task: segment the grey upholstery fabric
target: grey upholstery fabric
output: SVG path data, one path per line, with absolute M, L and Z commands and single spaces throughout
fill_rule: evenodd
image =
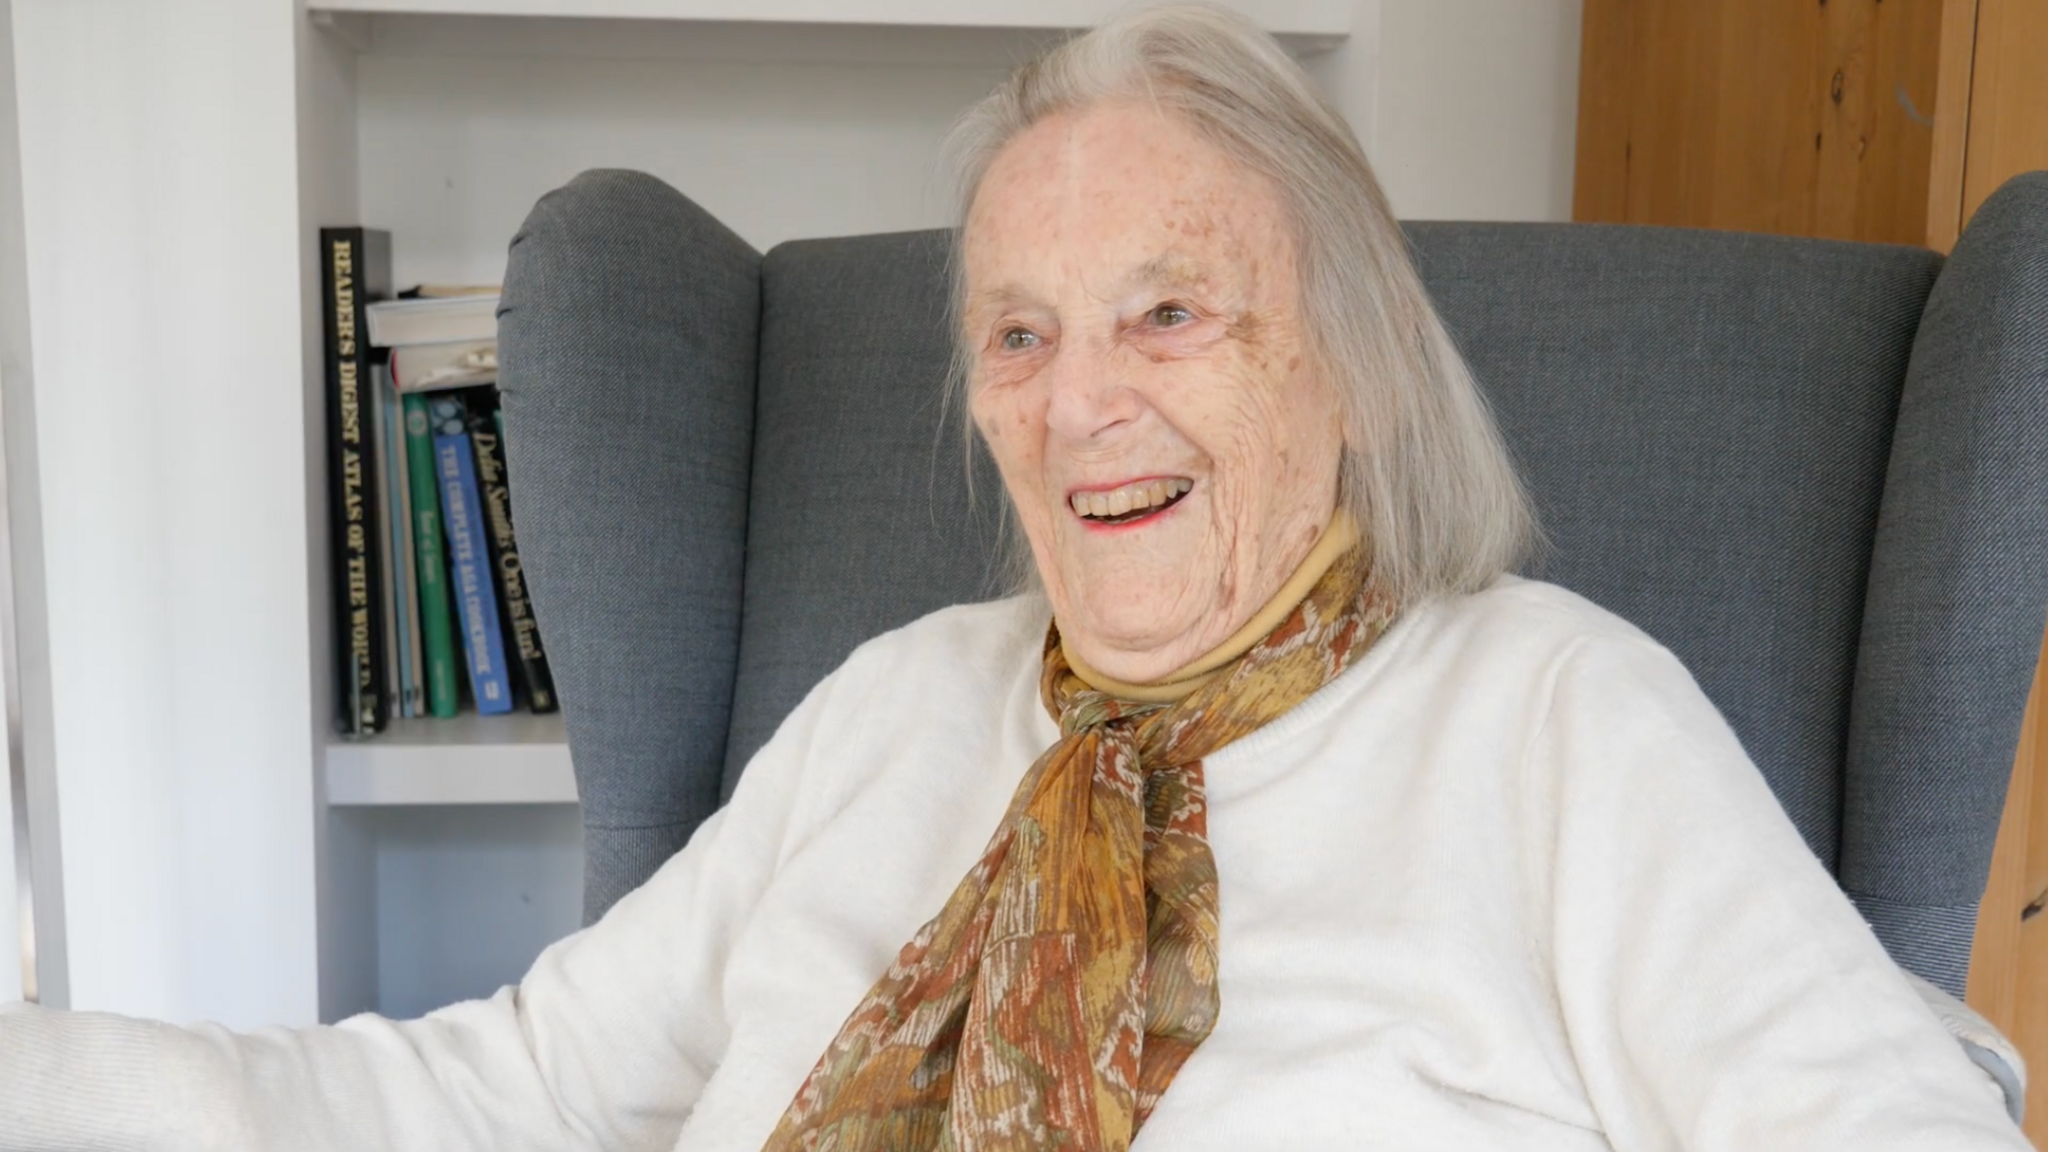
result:
M 1735 728 L 1816 854 L 1832 867 L 1903 965 L 1958 992 L 2048 590 L 2048 440 L 2040 407 L 2048 375 L 2048 176 L 2018 180 L 1984 208 L 1949 264 L 1923 250 L 1721 233 L 1566 225 L 1417 224 L 1409 230 L 1424 277 L 1492 401 L 1542 511 L 1550 544 L 1529 571 L 1577 590 L 1643 626 L 1686 661 Z M 704 679 L 606 704 L 591 698 L 605 675 L 569 662 L 633 669 L 684 647 L 722 651 L 742 617 L 724 788 L 802 694 L 862 639 L 946 604 L 993 595 L 1000 488 L 983 460 L 970 503 L 957 427 L 942 426 L 944 234 L 915 233 L 784 244 L 759 267 L 759 396 L 749 391 L 736 341 L 752 288 L 743 247 L 695 210 L 621 223 L 588 206 L 595 237 L 529 227 L 523 238 L 589 250 L 515 254 L 504 346 L 507 380 L 556 405 L 508 402 L 516 508 L 525 545 L 554 559 L 530 574 L 561 687 L 591 826 L 676 830 L 717 788 L 698 721 L 717 712 Z M 698 493 L 700 470 L 748 460 L 729 438 L 739 397 L 755 402 L 743 609 L 725 592 L 688 619 L 666 592 L 631 626 L 619 626 L 583 570 L 640 580 L 703 579 L 702 557 L 730 555 L 733 500 L 746 478 Z M 679 281 L 631 322 L 697 331 L 716 313 L 720 338 L 637 344 L 591 293 L 557 293 L 562 313 L 513 338 L 537 268 L 556 263 L 634 282 Z M 589 371 L 578 356 L 514 365 L 548 339 L 588 346 L 593 332 L 652 357 L 709 356 L 708 364 L 634 363 L 584 399 L 552 377 Z M 591 852 L 590 916 L 658 864 L 651 841 L 638 854 Z M 699 437 L 688 450 L 619 440 L 619 419 Z M 588 529 L 594 498 L 644 504 L 606 533 Z M 687 755 L 644 731 L 650 720 L 689 729 Z M 638 471 L 637 486 L 579 480 L 589 468 Z M 620 548 L 625 522 L 640 529 L 627 564 L 595 554 Z M 541 461 L 548 453 L 609 453 L 625 462 Z M 718 410 L 716 446 L 704 441 L 704 408 Z M 692 577 L 646 562 L 656 546 Z M 604 638 L 567 646 L 561 627 Z M 714 500 L 717 516 L 669 506 Z
M 1847 750 L 1839 879 L 1894 955 L 1935 983 L 1960 996 L 1968 965 L 1970 943 L 2048 604 L 2048 465 L 2048 171 L 2016 177 L 1981 205 L 1943 270 L 1921 319 L 1894 434 L 1863 622 Z
M 594 170 L 540 200 L 513 241 L 499 316 L 501 376 L 513 513 L 538 624 L 546 639 L 577 770 L 585 840 L 585 915 L 592 920 L 673 854 L 716 805 L 734 684 L 751 450 L 759 304 L 759 255 L 694 204 L 651 176 Z
M 1488 392 L 1540 506 L 1552 546 L 1532 571 L 1591 597 L 1649 631 L 1684 659 L 1737 731 L 1797 825 L 1902 963 L 1960 996 L 1976 914 L 2048 598 L 2048 426 L 2048 219 L 2040 176 L 2022 179 L 1987 204 L 1948 265 L 1924 250 L 1676 230 L 1553 226 L 1416 225 L 1412 230 L 1423 275 Z
M 978 475 L 970 500 L 965 447 L 957 420 L 944 420 L 948 343 L 943 292 L 947 236 L 923 232 L 783 244 L 770 251 L 762 267 L 762 343 L 742 641 L 725 781 L 728 796 L 743 766 L 806 692 L 861 642 L 944 606 L 1000 595 L 996 572 L 1002 503 L 1000 483 L 984 453 L 975 453 Z
M 1570 225 L 1420 225 L 1411 227 L 1417 265 L 1490 400 L 1538 507 L 1549 545 L 1528 572 L 1575 590 L 1642 627 L 1680 657 L 1733 726 L 1809 844 L 1831 868 L 1836 857 L 1842 754 L 1870 545 L 1884 479 L 1890 427 L 1917 320 L 1941 259 L 1923 250 L 1688 230 Z

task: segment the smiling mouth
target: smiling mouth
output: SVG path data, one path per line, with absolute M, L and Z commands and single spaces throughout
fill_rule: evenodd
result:
M 1107 525 L 1120 525 L 1134 522 L 1159 513 L 1179 502 L 1193 487 L 1192 480 L 1177 477 L 1144 480 L 1101 491 L 1072 493 L 1069 503 L 1077 516 L 1089 522 Z

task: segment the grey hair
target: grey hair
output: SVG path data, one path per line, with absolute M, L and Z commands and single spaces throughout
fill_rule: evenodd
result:
M 1110 102 L 1140 99 L 1179 116 L 1207 140 L 1274 183 L 1292 218 L 1308 349 L 1336 383 L 1347 432 L 1338 490 L 1365 537 L 1375 578 L 1401 605 L 1482 588 L 1525 556 L 1536 534 L 1534 512 L 1482 394 L 1424 290 L 1390 206 L 1348 124 L 1280 45 L 1248 18 L 1219 4 L 1175 2 L 1127 10 L 1026 64 L 958 119 L 945 148 L 957 183 L 959 221 L 951 264 L 955 348 L 950 401 L 964 411 L 974 356 L 960 324 L 965 297 L 964 225 L 983 177 L 1004 145 L 1043 118 Z M 1028 549 L 1018 547 L 1018 562 L 1028 571 Z

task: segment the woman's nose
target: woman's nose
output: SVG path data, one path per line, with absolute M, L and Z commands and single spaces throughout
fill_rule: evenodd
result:
M 1137 418 L 1143 403 L 1104 349 L 1078 342 L 1057 348 L 1045 376 L 1050 392 L 1047 408 L 1047 420 L 1050 430 L 1071 440 L 1087 441 Z

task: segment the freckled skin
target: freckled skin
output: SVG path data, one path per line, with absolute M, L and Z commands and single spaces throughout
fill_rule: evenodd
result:
M 1139 104 L 1116 104 L 1047 118 L 1006 144 L 988 171 L 965 222 L 965 337 L 974 354 L 970 407 L 1016 507 L 1063 635 L 1082 658 L 1110 676 L 1137 681 L 1158 680 L 1217 646 L 1268 601 L 1301 561 L 1334 512 L 1342 437 L 1334 389 L 1305 353 L 1294 246 L 1283 204 L 1268 180 L 1238 164 L 1167 113 Z M 1072 491 L 1165 476 L 1191 479 L 1195 488 L 1174 507 L 1125 531 L 1092 530 L 1070 507 Z

